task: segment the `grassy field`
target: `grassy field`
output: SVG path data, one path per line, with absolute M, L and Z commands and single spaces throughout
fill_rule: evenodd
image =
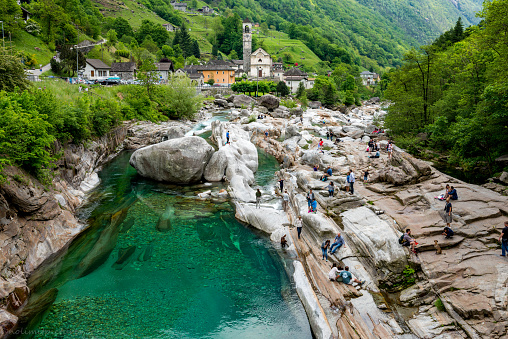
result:
M 273 56 L 280 57 L 287 64 L 291 64 L 298 63 L 298 65 L 303 65 L 307 68 L 311 68 L 319 62 L 321 61 L 319 57 L 312 52 L 304 43 L 299 40 L 290 39 L 286 33 L 270 30 L 268 32 L 267 36 L 263 35 L 256 27 L 253 32 L 258 38 L 259 43 L 265 46 L 266 51 Z M 291 55 L 288 61 L 286 57 L 286 54 Z
M 212 50 L 212 46 L 207 38 L 213 35 L 213 31 L 210 26 L 213 19 L 211 16 L 195 15 L 186 13 L 181 16 L 186 20 L 186 25 L 190 28 L 190 32 L 191 36 L 195 38 L 198 42 L 202 53 L 206 53 L 210 54 Z M 197 5 L 199 6 L 200 1 Z
M 134 1 L 128 0 L 123 1 L 123 4 L 106 0 L 94 0 L 95 4 L 98 9 L 102 12 L 104 16 L 118 17 L 122 17 L 126 19 L 135 30 L 140 27 L 142 21 L 146 19 L 156 23 L 162 24 L 167 22 L 166 21 L 153 12 L 149 10 L 143 6 L 138 4 Z
M 26 53 L 34 54 L 38 64 L 44 65 L 48 63 L 53 56 L 55 54 L 49 50 L 48 46 L 37 37 L 33 36 L 25 31 L 20 31 L 16 38 L 12 40 L 12 46 L 18 51 Z M 9 46 L 10 44 L 8 40 L 6 40 L 6 46 Z

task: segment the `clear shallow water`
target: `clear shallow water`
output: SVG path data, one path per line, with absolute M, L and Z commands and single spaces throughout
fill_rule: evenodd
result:
M 35 338 L 301 338 L 311 338 L 310 328 L 303 308 L 284 270 L 284 262 L 272 247 L 269 240 L 236 221 L 233 206 L 227 201 L 201 201 L 194 198 L 195 194 L 204 190 L 220 188 L 220 184 L 211 186 L 199 185 L 188 187 L 161 184 L 138 177 L 135 170 L 127 164 L 131 153 L 124 152 L 108 164 L 100 174 L 102 183 L 94 192 L 88 204 L 81 210 L 81 217 L 90 223 L 89 229 L 76 239 L 67 252 L 43 278 L 45 284 L 34 292 L 39 295 L 52 288 L 58 288 L 57 298 L 38 325 L 29 328 L 38 331 Z M 272 179 L 276 163 L 272 158 L 261 158 L 257 184 L 268 184 Z M 156 229 L 161 216 L 170 221 L 171 228 L 163 232 Z

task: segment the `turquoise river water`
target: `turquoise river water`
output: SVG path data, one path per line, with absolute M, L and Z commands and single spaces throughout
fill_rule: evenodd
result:
M 101 183 L 80 212 L 80 218 L 89 223 L 88 229 L 80 235 L 44 275 L 34 294 L 49 296 L 51 306 L 39 314 L 26 329 L 31 332 L 23 337 L 40 338 L 295 338 L 312 338 L 310 327 L 302 305 L 284 268 L 287 260 L 279 255 L 267 237 L 238 222 L 234 217 L 234 206 L 227 200 L 200 201 L 195 198 L 197 192 L 220 189 L 222 184 L 183 186 L 168 185 L 140 178 L 128 162 L 131 153 L 125 151 L 104 167 L 100 174 Z M 273 184 L 273 172 L 279 168 L 274 158 L 260 152 L 260 165 L 257 179 L 260 186 Z M 156 228 L 161 216 L 170 221 L 171 229 L 161 232 Z

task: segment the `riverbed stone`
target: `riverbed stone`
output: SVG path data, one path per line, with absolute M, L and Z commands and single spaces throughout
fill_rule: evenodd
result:
M 208 144 L 203 138 L 191 136 L 171 140 L 145 147 L 134 152 L 131 157 L 130 163 L 138 172 L 142 176 L 150 178 L 154 180 L 180 184 L 186 184 L 196 182 L 201 180 L 204 170 L 214 151 L 213 147 Z
M 280 99 L 270 94 L 266 94 L 262 96 L 261 96 L 259 100 L 259 105 L 263 106 L 270 110 L 271 110 L 275 109 L 279 107 Z

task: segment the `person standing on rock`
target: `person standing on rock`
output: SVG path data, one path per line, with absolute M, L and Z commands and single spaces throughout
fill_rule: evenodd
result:
M 508 252 L 508 221 L 505 221 L 504 223 L 504 227 L 499 237 L 499 241 L 501 242 L 502 253 L 501 256 L 505 257 Z
M 327 140 L 329 140 L 330 134 L 327 130 L 326 135 Z
M 298 239 L 301 239 L 301 234 L 303 226 L 303 223 L 301 215 L 300 215 L 296 221 L 295 223 L 296 225 L 298 235 Z
M 330 240 L 325 240 L 322 244 L 321 248 L 322 250 L 322 260 L 324 260 L 328 261 L 328 257 L 327 252 L 330 245 Z
M 334 193 L 334 187 L 335 189 L 333 182 L 330 182 L 329 185 L 326 186 L 326 190 L 327 189 L 329 193 L 329 197 L 333 197 Z
M 444 210 L 442 214 L 443 221 L 445 222 L 447 227 L 450 227 L 450 225 L 452 221 L 452 209 L 453 211 L 452 205 L 450 201 L 450 196 L 448 196 L 446 200 L 446 204 Z
M 369 181 L 368 180 L 369 173 L 367 169 L 364 173 L 364 176 L 363 181 L 365 182 Z
M 323 148 L 323 143 L 324 143 L 322 139 L 320 138 L 318 145 L 318 151 L 321 151 L 319 152 L 324 153 Z
M 285 190 L 282 196 L 283 200 L 283 209 L 286 213 L 289 206 L 289 195 L 287 191 L 288 190 Z
M 265 136 L 265 140 L 269 139 L 268 138 L 268 134 L 269 136 L 268 131 L 269 130 L 265 130 L 265 134 L 264 132 Z
M 284 179 L 282 178 L 277 182 L 279 182 L 280 190 L 281 194 L 283 191 L 284 183 Z
M 352 196 L 354 193 L 354 189 L 355 177 L 354 173 L 352 169 L 350 169 L 349 177 L 350 193 Z
M 343 238 L 340 233 L 338 233 L 334 240 L 334 243 L 331 245 L 330 250 L 330 254 L 334 254 L 340 247 L 344 245 L 344 249 L 346 247 L 345 244 L 345 242 Z
M 390 160 L 392 159 L 393 147 L 393 145 L 391 141 L 390 141 L 387 146 L 388 158 Z
M 256 192 L 256 208 L 260 208 L 260 203 L 262 194 L 259 188 L 258 188 Z
M 227 139 L 226 144 L 228 144 L 229 143 L 230 133 L 231 132 L 227 131 L 226 136 L 226 141 Z
M 312 190 L 313 189 L 310 189 L 308 194 L 307 195 L 307 199 L 309 211 L 311 208 L 311 204 L 314 199 L 315 201 L 315 196 Z

